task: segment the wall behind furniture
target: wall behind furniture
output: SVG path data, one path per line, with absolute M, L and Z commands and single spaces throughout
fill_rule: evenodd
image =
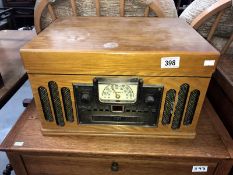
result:
M 4 7 L 3 6 L 2 0 L 0 0 L 0 8 Z

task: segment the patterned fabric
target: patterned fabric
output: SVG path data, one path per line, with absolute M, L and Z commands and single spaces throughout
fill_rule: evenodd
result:
M 228 7 L 224 12 L 223 16 L 222 16 L 220 21 L 214 34 L 214 36 L 211 42 L 219 51 L 221 47 L 222 49 L 225 44 L 223 43 L 227 41 L 225 40 L 230 37 L 233 32 L 233 7 Z M 183 19 L 184 20 L 190 24 L 197 16 L 205 10 L 219 0 L 196 0 L 188 6 L 180 16 L 179 18 Z M 201 25 L 197 30 L 204 38 L 207 38 L 209 32 L 217 16 L 217 14 L 216 14 Z M 222 40 L 218 39 L 222 37 Z
M 218 25 L 214 35 L 221 37 L 230 37 L 233 31 L 233 8 L 231 7 L 227 9 L 226 9 Z M 212 17 L 201 26 L 198 28 L 198 32 L 204 37 L 206 38 L 217 16 L 218 15 L 215 15 Z
M 229 39 L 230 38 L 218 37 L 215 36 L 215 38 L 214 36 L 211 42 L 212 46 L 213 44 L 217 50 L 221 51 L 222 49 L 225 45 Z M 232 54 L 233 56 L 233 43 L 232 43 L 229 48 L 226 52 L 228 54 Z
M 183 11 L 179 17 L 179 18 L 183 19 L 190 24 L 191 24 L 192 21 L 200 14 L 206 9 L 212 5 L 219 0 L 196 0 L 194 1 Z
M 155 0 L 125 0 L 125 16 L 144 16 L 145 8 L 146 8 L 148 4 Z M 103 16 L 120 16 L 120 0 L 100 0 L 100 15 Z M 76 3 L 78 16 L 96 16 L 96 7 L 95 0 L 77 0 Z M 72 15 L 72 11 L 71 7 L 70 0 L 50 0 L 52 3 L 53 8 L 57 17 L 63 17 L 70 16 Z M 177 14 L 174 2 L 173 0 L 156 0 L 157 1 L 159 2 L 162 9 L 166 17 L 177 17 Z M 41 21 L 41 28 L 43 29 L 47 27 L 52 21 L 47 9 L 46 8 L 42 14 Z M 42 0 L 37 0 L 36 2 L 35 9 L 39 3 Z M 156 14 L 155 14 L 151 11 L 149 15 L 150 16 L 156 16 Z
M 159 3 L 162 10 L 165 15 L 165 17 L 173 18 L 177 18 L 178 17 L 176 8 L 174 2 L 174 0 L 153 0 L 156 1 Z
M 217 28 L 216 33 L 217 36 L 226 37 L 230 37 L 233 31 L 233 6 L 225 10 L 224 14 L 221 19 Z

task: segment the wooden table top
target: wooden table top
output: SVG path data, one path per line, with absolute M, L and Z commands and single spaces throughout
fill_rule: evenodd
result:
M 4 105 L 9 98 L 7 97 L 12 95 L 12 90 L 14 89 L 15 90 L 16 85 L 20 83 L 20 79 L 21 81 L 25 75 L 26 77 L 26 72 L 25 72 L 19 52 L 20 47 L 21 47 L 27 42 L 33 38 L 36 35 L 34 31 L 27 31 L 7 30 L 4 30 L 0 31 L 0 72 L 2 76 L 4 84 L 4 85 L 0 90 L 0 108 Z
M 208 100 L 206 100 L 202 112 L 200 122 L 197 129 L 197 137 L 194 139 L 158 139 L 118 137 L 70 136 L 43 136 L 40 131 L 40 124 L 35 108 L 34 101 L 24 112 L 17 123 L 0 146 L 0 151 L 13 151 L 41 153 L 72 154 L 89 156 L 87 155 L 95 155 L 106 156 L 110 155 L 121 156 L 131 156 L 135 157 L 138 156 L 148 158 L 154 157 L 181 158 L 188 158 L 220 159 L 228 159 L 233 158 L 233 145 L 229 135 L 210 104 Z M 14 142 L 24 142 L 23 146 L 14 146 Z
M 23 48 L 27 50 L 35 49 L 38 50 L 51 50 L 49 51 L 57 50 L 81 52 L 125 52 L 136 52 L 134 51 L 146 52 L 150 51 L 159 52 L 157 51 L 166 52 L 171 52 L 208 53 L 218 55 L 218 52 L 189 25 L 180 19 L 164 18 L 126 17 L 71 17 L 63 19 L 58 19 L 42 32 L 32 41 Z

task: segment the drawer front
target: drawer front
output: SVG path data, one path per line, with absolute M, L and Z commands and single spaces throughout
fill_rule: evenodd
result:
M 124 175 L 128 174 L 139 175 L 153 175 L 157 174 L 162 175 L 167 175 L 171 174 L 182 175 L 192 174 L 192 168 L 194 165 L 203 166 L 208 166 L 208 170 L 206 174 L 213 174 L 217 163 L 208 163 L 199 161 L 197 162 L 187 161 L 165 160 L 154 161 L 148 160 L 123 159 L 123 158 L 118 159 L 110 158 L 97 158 L 77 157 L 73 157 L 43 156 L 38 156 L 24 155 L 23 158 L 26 167 L 27 173 L 35 175 L 47 174 L 62 175 L 66 174 L 73 175 Z M 198 172 L 193 174 L 199 174 Z

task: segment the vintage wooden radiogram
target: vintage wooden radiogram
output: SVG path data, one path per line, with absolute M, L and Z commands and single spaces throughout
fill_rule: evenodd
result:
M 216 67 L 219 53 L 190 26 L 180 19 L 173 19 L 134 17 L 71 17 L 57 20 L 21 49 L 21 55 L 28 73 L 42 126 L 42 134 L 53 135 L 107 135 L 112 136 L 116 135 L 127 136 L 154 137 L 194 138 L 199 116 L 211 76 Z

